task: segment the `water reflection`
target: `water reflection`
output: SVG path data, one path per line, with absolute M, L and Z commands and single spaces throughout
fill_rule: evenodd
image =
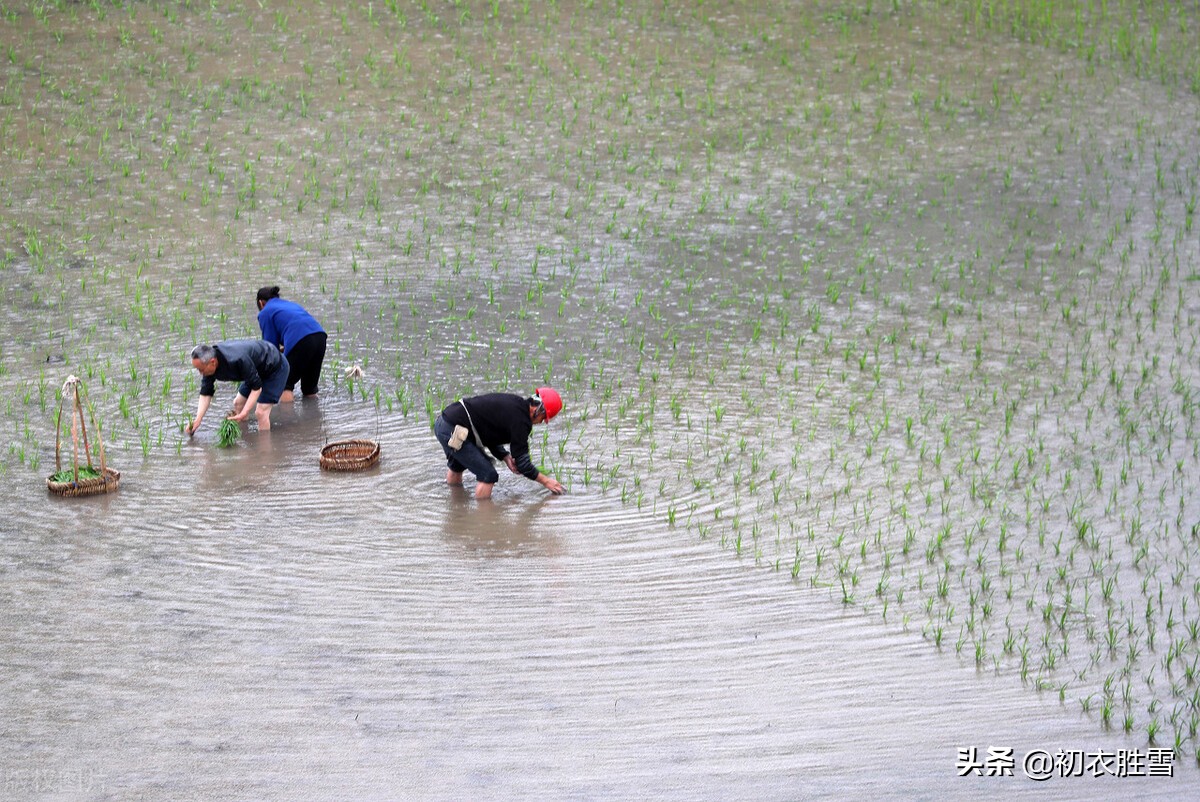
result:
M 275 486 L 281 492 L 288 492 L 295 479 L 286 481 L 280 477 L 293 467 L 318 465 L 321 447 L 330 439 L 322 406 L 312 398 L 287 404 L 278 404 L 272 414 L 272 429 L 260 432 L 254 423 L 242 423 L 241 436 L 231 447 L 223 448 L 216 446 L 216 430 L 206 427 L 182 444 L 182 453 L 196 468 L 198 475 L 196 485 L 201 489 L 226 491 L 242 485 L 264 491 Z
M 459 486 L 448 486 L 450 496 L 445 505 L 442 530 L 445 540 L 459 550 L 473 555 L 494 557 L 507 556 L 515 557 L 530 556 L 554 557 L 563 554 L 563 543 L 557 534 L 546 532 L 544 523 L 549 506 L 554 503 L 550 498 L 534 499 L 508 499 L 501 497 L 482 500 L 474 499 L 469 489 Z
M 281 412 L 280 421 L 284 423 L 296 423 L 305 431 L 315 428 L 322 428 L 324 423 L 322 399 L 318 396 L 300 396 L 290 403 L 277 405 Z
M 263 489 L 269 487 L 276 472 L 276 447 L 283 434 L 272 431 L 259 432 L 243 428 L 242 435 L 233 446 L 226 448 L 217 447 L 214 442 L 193 441 L 185 451 L 198 470 L 197 488 L 202 491 L 219 491 L 224 493 L 241 486 Z

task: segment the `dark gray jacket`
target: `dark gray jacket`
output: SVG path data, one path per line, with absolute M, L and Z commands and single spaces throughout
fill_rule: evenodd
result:
M 282 368 L 284 363 L 279 348 L 264 340 L 245 339 L 224 341 L 214 345 L 218 366 L 214 374 L 210 376 L 201 377 L 199 394 L 210 396 L 215 395 L 215 384 L 216 380 L 244 382 L 251 391 L 262 389 L 264 378 L 270 376 Z

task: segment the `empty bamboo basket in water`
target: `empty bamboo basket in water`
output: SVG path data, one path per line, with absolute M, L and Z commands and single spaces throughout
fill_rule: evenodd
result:
M 364 470 L 374 465 L 378 462 L 380 454 L 380 445 L 373 440 L 357 439 L 329 443 L 323 447 L 320 457 L 320 467 L 325 470 L 338 471 L 359 471 Z
M 362 471 L 378 463 L 380 455 L 380 447 L 377 441 L 365 439 L 351 439 L 329 443 L 323 447 L 320 457 L 320 467 L 325 470 L 336 471 Z M 345 374 L 353 397 L 353 381 L 363 379 L 364 371 L 360 366 L 355 365 L 347 368 Z

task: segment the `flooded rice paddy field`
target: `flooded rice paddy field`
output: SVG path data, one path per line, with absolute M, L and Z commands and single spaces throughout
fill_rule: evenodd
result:
M 68 3 L 0 5 L 1 204 L 0 476 L 7 487 L 0 527 L 3 783 L 19 795 L 55 797 L 607 797 L 1094 796 L 1114 792 L 1175 798 L 1200 786 L 1200 508 L 1196 427 L 1200 318 L 1200 59 L 1195 8 L 1183 4 L 769 3 L 733 5 L 640 3 Z M 186 355 L 195 343 L 256 334 L 254 290 L 272 283 L 313 311 L 332 335 L 321 397 L 278 409 L 275 428 L 219 450 L 212 420 L 193 441 L 182 434 L 199 386 Z M 431 416 L 458 395 L 550 383 L 564 393 L 565 412 L 533 438 L 535 460 L 570 489 L 557 499 L 517 477 L 503 478 L 490 505 L 446 486 Z M 48 497 L 60 388 L 69 374 L 83 379 L 123 486 L 105 498 Z M 1033 750 L 1173 754 L 1174 777 L 1030 780 L 1021 758 Z M 322 474 L 316 460 L 323 443 L 357 436 L 380 440 L 381 465 L 361 474 Z M 957 777 L 959 749 L 1013 748 L 1014 777 Z

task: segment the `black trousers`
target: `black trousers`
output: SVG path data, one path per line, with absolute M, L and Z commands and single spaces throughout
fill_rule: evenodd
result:
M 326 332 L 314 332 L 301 339 L 286 355 L 290 368 L 285 390 L 293 391 L 299 381 L 304 395 L 315 395 L 318 391 L 318 384 L 326 350 L 327 336 Z

